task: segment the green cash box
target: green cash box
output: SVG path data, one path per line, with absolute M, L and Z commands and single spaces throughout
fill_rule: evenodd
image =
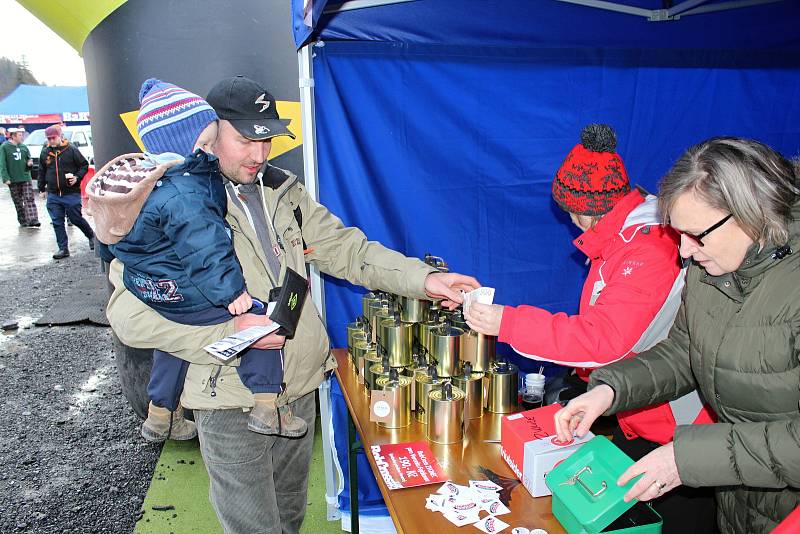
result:
M 616 481 L 623 472 L 635 462 L 605 437 L 597 436 L 585 444 L 545 476 L 545 482 L 552 492 L 552 512 L 569 534 L 587 534 L 610 533 L 660 534 L 662 529 L 662 517 L 647 504 L 638 501 L 624 502 L 622 498 L 639 477 L 622 487 L 617 486 Z

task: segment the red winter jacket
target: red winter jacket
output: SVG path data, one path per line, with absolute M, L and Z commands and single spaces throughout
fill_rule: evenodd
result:
M 591 229 L 585 232 L 574 241 L 575 246 L 589 257 L 592 264 L 582 291 L 579 314 L 552 313 L 532 306 L 504 307 L 498 340 L 509 344 L 519 353 L 530 358 L 549 361 L 577 368 L 578 374 L 587 381 L 590 370 L 634 355 L 654 345 L 667 335 L 678 309 L 683 280 L 678 257 L 678 241 L 673 231 L 658 222 L 655 197 L 644 198 L 637 190 L 627 195 Z M 676 424 L 711 422 L 713 417 L 702 404 L 697 393 L 693 392 L 685 397 L 669 403 L 618 414 L 621 428 L 630 440 L 638 436 L 663 444 L 671 441 Z

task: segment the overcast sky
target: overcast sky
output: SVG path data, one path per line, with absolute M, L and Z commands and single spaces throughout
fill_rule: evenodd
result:
M 38 81 L 48 85 L 71 86 L 81 86 L 86 85 L 85 72 L 82 58 L 72 47 L 14 0 L 0 0 L 0 35 L 2 39 L 0 46 L 0 55 L 20 62 L 24 55 L 31 71 Z

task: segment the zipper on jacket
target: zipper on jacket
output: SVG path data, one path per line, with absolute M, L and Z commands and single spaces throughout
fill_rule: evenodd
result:
M 58 155 L 59 155 L 57 151 L 53 152 L 53 153 L 55 165 L 56 183 L 56 188 L 59 196 L 61 196 L 60 184 L 59 177 L 58 159 Z
M 209 378 L 209 385 L 211 388 L 211 392 L 210 394 L 211 398 L 216 397 L 216 393 L 217 379 L 221 373 L 222 365 L 217 366 L 216 374 L 212 372 L 212 374 Z

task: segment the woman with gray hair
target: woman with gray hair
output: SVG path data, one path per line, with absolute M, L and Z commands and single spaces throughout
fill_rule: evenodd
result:
M 679 312 L 668 338 L 636 357 L 598 369 L 591 376 L 588 393 L 574 399 L 554 417 L 560 439 L 584 435 L 599 415 L 640 408 L 675 399 L 696 388 L 718 415 L 717 424 L 677 426 L 673 441 L 640 459 L 616 481 L 621 485 L 640 475 L 625 499 L 651 500 L 681 485 L 716 487 L 718 526 L 723 533 L 750 534 L 770 531 L 800 503 L 800 251 L 800 194 L 797 167 L 770 147 L 755 141 L 736 138 L 714 138 L 689 148 L 660 183 L 659 207 L 666 221 L 681 234 L 680 255 L 691 262 Z

